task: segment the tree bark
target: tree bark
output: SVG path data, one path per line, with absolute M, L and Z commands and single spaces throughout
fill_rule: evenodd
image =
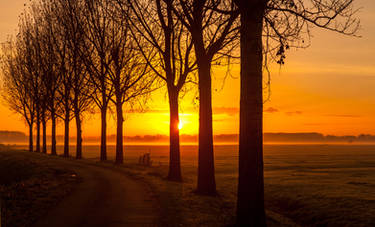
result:
M 41 126 L 40 112 L 39 107 L 37 111 L 37 115 L 36 124 L 37 128 L 36 143 L 36 152 L 40 153 L 41 149 L 39 148 L 41 148 L 40 143 L 40 127 L 41 129 L 40 124 Z
M 51 109 L 51 125 L 52 129 L 51 138 L 51 155 L 57 155 L 56 146 L 56 118 L 55 109 L 53 106 Z
M 172 181 L 182 181 L 180 162 L 180 150 L 179 127 L 179 113 L 178 94 L 177 89 L 170 88 L 168 92 L 169 96 L 170 118 L 170 155 L 168 179 Z
M 216 193 L 215 171 L 214 166 L 213 134 L 212 121 L 212 96 L 211 77 L 210 72 L 211 68 L 211 64 L 209 60 L 206 56 L 201 55 L 198 61 L 199 87 L 199 137 L 198 170 L 198 179 L 197 192 L 201 194 L 210 195 L 215 195 Z
M 33 123 L 29 124 L 29 151 L 32 152 L 33 152 L 33 124 L 31 124 Z
M 263 164 L 263 93 L 262 68 L 263 64 L 262 41 L 263 20 L 265 5 L 266 1 L 259 1 L 256 3 L 250 3 L 246 1 L 241 1 L 239 8 L 241 12 L 241 77 L 240 112 L 239 160 L 239 174 L 238 187 L 237 210 L 237 219 L 236 221 L 238 226 L 266 226 L 266 222 L 264 204 L 264 187 Z
M 117 125 L 116 144 L 116 164 L 123 164 L 123 112 L 121 98 L 121 94 L 116 94 L 116 103 L 117 121 Z
M 70 111 L 68 107 L 66 107 L 65 112 L 64 127 L 65 125 L 64 134 L 64 157 L 69 157 L 69 129 L 70 115 Z
M 100 160 L 103 161 L 107 160 L 106 142 L 106 123 L 107 107 L 105 106 L 103 106 L 101 110 L 101 151 Z
M 79 112 L 77 111 L 75 111 L 76 129 L 76 159 L 82 159 L 82 124 Z
M 42 147 L 42 151 L 45 155 L 47 152 L 47 138 L 46 140 L 47 136 L 46 135 L 47 131 L 47 127 L 46 125 L 47 123 L 45 119 L 45 116 L 43 116 L 42 125 L 43 136 L 42 137 L 43 143 Z

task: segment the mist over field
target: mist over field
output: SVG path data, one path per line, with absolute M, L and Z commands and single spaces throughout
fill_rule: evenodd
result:
M 341 144 L 362 143 L 375 144 L 375 135 L 367 134 L 341 136 L 329 135 L 325 135 L 321 133 L 311 132 L 313 133 L 264 133 L 264 143 L 279 143 L 283 144 L 306 143 L 323 144 L 328 143 Z M 167 144 L 170 138 L 166 135 L 143 135 L 141 136 L 124 136 L 124 142 L 134 144 L 151 143 L 155 143 Z M 17 131 L 0 131 L 0 143 L 7 144 L 26 144 L 28 141 L 28 137 L 25 133 Z M 238 144 L 238 134 L 220 134 L 218 135 L 214 135 L 214 142 L 222 144 Z M 184 143 L 194 144 L 198 142 L 198 135 L 190 135 L 182 134 L 180 137 L 181 142 Z M 83 138 L 84 142 L 90 144 L 98 144 L 100 141 L 100 137 L 91 136 Z M 109 143 L 114 143 L 116 140 L 116 135 L 109 135 L 107 139 Z M 62 143 L 64 139 L 64 135 L 57 136 L 57 141 Z M 75 137 L 70 137 L 71 142 L 74 143 L 76 139 Z M 50 141 L 50 136 L 47 136 L 47 140 Z

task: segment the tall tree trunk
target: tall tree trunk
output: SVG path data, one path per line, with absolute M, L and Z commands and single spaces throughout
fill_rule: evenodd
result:
M 70 115 L 70 111 L 68 107 L 66 107 L 65 112 L 64 127 L 65 125 L 64 136 L 64 157 L 69 157 L 69 129 Z
M 179 126 L 179 110 L 178 97 L 178 93 L 177 89 L 170 88 L 168 93 L 169 95 L 170 118 L 170 155 L 168 179 L 174 181 L 182 181 L 180 162 L 180 149 Z
M 76 159 L 82 159 L 82 122 L 80 116 L 79 111 L 75 111 L 76 129 Z
M 41 126 L 40 128 L 41 123 L 40 114 L 40 110 L 38 107 L 37 114 L 36 124 L 37 128 L 36 143 L 36 152 L 38 152 L 38 154 L 41 150 L 40 147 L 41 149 L 40 142 L 40 130 Z
M 100 160 L 103 161 L 107 160 L 106 142 L 106 123 L 107 109 L 106 105 L 105 107 L 103 106 L 101 110 L 101 147 L 100 156 Z
M 52 129 L 51 138 L 51 155 L 57 155 L 56 146 L 56 118 L 55 109 L 53 106 L 51 109 L 51 125 Z
M 46 140 L 47 136 L 46 137 L 47 129 L 47 125 L 46 125 L 47 123 L 45 119 L 45 115 L 41 118 L 43 118 L 42 121 L 42 126 L 43 134 L 42 138 L 43 142 L 42 149 L 42 151 L 45 155 L 47 152 L 47 138 Z
M 212 116 L 212 96 L 211 77 L 210 73 L 211 65 L 209 60 L 205 57 L 201 57 L 198 63 L 199 85 L 199 98 L 200 102 L 199 107 L 199 137 L 198 170 L 198 179 L 197 192 L 201 194 L 212 195 L 216 194 L 216 186 L 215 177 L 214 160 L 213 139 Z
M 33 123 L 29 124 L 29 151 L 32 152 L 33 152 L 33 124 L 31 124 Z
M 121 98 L 121 94 L 117 94 L 116 97 L 116 103 L 117 121 L 117 125 L 116 144 L 116 164 L 122 164 L 123 162 L 123 118 L 123 112 Z
M 264 5 L 266 1 L 260 1 L 254 6 L 250 6 L 251 2 L 243 1 L 239 7 L 241 11 L 241 83 L 240 106 L 240 125 L 239 148 L 239 175 L 238 188 L 237 211 L 237 226 L 266 226 L 266 222 L 264 204 L 264 187 L 263 164 L 263 130 L 262 126 L 263 120 L 263 113 L 262 68 L 263 64 L 262 41 L 262 37 Z

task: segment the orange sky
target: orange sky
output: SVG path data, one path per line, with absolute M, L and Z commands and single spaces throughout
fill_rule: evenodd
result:
M 346 37 L 338 34 L 317 29 L 313 30 L 312 46 L 307 49 L 299 50 L 291 50 L 287 53 L 286 64 L 280 69 L 276 66 L 272 67 L 272 91 L 271 99 L 265 105 L 264 131 L 269 132 L 317 132 L 340 135 L 367 133 L 375 134 L 375 23 L 375 2 L 371 0 L 358 0 L 355 4 L 363 7 L 359 15 L 362 22 L 361 38 Z M 222 90 L 223 77 L 225 69 L 214 69 L 213 90 L 217 89 L 213 95 L 214 117 L 214 134 L 238 133 L 239 79 L 231 78 L 227 79 Z M 158 91 L 149 103 L 149 112 L 126 114 L 127 118 L 124 125 L 124 135 L 168 134 L 168 106 L 165 91 Z M 0 0 L 0 42 L 5 41 L 8 34 L 13 34 L 17 26 L 17 18 L 23 7 L 25 0 Z M 181 133 L 186 134 L 195 134 L 198 129 L 197 106 L 193 105 L 194 91 L 185 97 L 181 104 L 181 119 L 183 125 Z M 17 115 L 13 115 L 3 104 L 0 108 L 0 130 L 17 130 L 27 132 L 25 125 Z M 99 135 L 100 129 L 99 116 L 89 116 L 85 118 L 84 135 L 90 136 Z M 109 135 L 115 133 L 114 117 L 110 117 L 108 131 Z M 233 66 L 232 75 L 238 78 L 239 74 L 238 66 Z M 74 134 L 74 121 L 71 129 Z

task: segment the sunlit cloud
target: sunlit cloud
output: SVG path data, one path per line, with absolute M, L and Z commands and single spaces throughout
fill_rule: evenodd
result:
M 327 114 L 323 116 L 329 117 L 342 118 L 359 118 L 362 116 L 358 115 L 344 114 Z
M 279 112 L 279 110 L 273 107 L 269 107 L 263 111 L 269 113 L 274 113 Z
M 284 113 L 288 115 L 289 116 L 296 115 L 300 115 L 304 112 L 300 111 L 289 111 L 291 112 L 286 112 Z

